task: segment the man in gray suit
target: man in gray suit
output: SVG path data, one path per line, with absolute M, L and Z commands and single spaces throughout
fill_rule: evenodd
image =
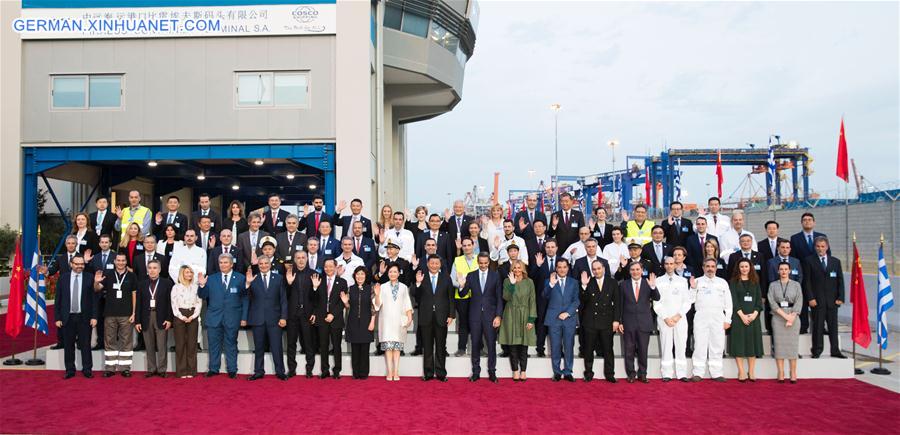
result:
M 260 214 L 256 213 L 251 213 L 248 218 L 248 223 L 249 227 L 248 231 L 241 233 L 238 237 L 237 243 L 243 260 L 248 266 L 253 264 L 255 257 L 261 255 L 261 250 L 258 243 L 264 238 L 270 234 L 260 229 L 262 222 L 262 218 Z

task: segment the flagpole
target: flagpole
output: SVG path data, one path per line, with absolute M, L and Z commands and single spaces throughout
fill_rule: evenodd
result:
M 878 343 L 879 356 L 878 357 L 878 367 L 873 368 L 870 372 L 874 374 L 881 375 L 890 375 L 891 371 L 888 369 L 883 367 L 883 359 L 882 357 L 883 347 L 881 343 Z M 882 232 L 880 239 L 880 250 L 883 257 L 884 235 Z M 880 319 L 876 319 L 876 326 L 880 331 Z M 880 268 L 879 266 L 878 274 L 880 275 Z M 880 293 L 880 286 L 879 291 Z M 880 306 L 880 299 L 879 304 Z
M 859 375 L 864 374 L 864 371 L 856 366 L 857 362 L 857 357 L 856 348 L 857 344 L 855 340 L 851 339 L 853 343 L 852 354 L 853 363 L 854 367 L 854 374 Z M 856 276 L 854 272 L 855 268 L 855 264 L 851 266 L 851 280 L 855 279 Z M 854 230 L 852 237 L 854 248 L 854 252 L 855 252 L 856 234 Z M 852 261 L 857 261 L 855 253 Z M 866 327 L 868 328 L 868 324 Z
M 33 354 L 31 359 L 25 361 L 25 365 L 31 366 L 44 365 L 46 361 L 37 358 L 37 341 L 39 314 L 38 310 L 40 306 L 39 300 L 40 300 L 39 284 L 40 272 L 38 272 L 38 275 L 35 279 L 36 286 L 35 293 L 34 324 L 32 325 L 33 331 Z M 40 245 L 40 232 L 41 234 L 40 226 L 37 227 L 37 244 L 38 250 Z M 41 261 L 39 257 L 37 261 Z

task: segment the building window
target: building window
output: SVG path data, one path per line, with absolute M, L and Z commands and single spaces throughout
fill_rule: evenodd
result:
M 237 107 L 308 107 L 308 73 L 297 71 L 280 71 L 278 72 L 242 72 L 236 74 L 237 91 Z
M 434 22 L 431 22 L 430 29 L 430 37 L 432 41 L 448 50 L 452 53 L 456 53 L 459 42 L 459 38 L 440 25 Z
M 384 12 L 384 26 L 390 28 L 397 30 L 401 29 L 402 14 L 402 10 L 394 6 L 386 6 Z
M 422 37 L 426 37 L 428 34 L 429 22 L 429 18 L 414 14 L 408 11 L 404 11 L 402 22 L 401 31 Z
M 51 77 L 51 104 L 53 109 L 116 109 L 122 107 L 122 75 L 104 75 L 56 75 Z

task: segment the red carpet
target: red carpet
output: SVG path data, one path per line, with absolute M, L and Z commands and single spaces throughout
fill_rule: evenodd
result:
M 17 338 L 10 338 L 3 329 L 0 329 L 0 357 L 4 358 L 11 355 L 15 352 L 19 359 L 26 359 L 31 358 L 30 354 L 26 355 L 21 355 L 32 350 L 34 342 L 34 331 L 31 327 L 23 327 Z M 53 324 L 55 320 L 53 307 L 51 304 L 48 308 L 48 314 L 49 335 L 45 335 L 39 332 L 37 335 L 37 343 L 38 347 L 48 346 L 56 343 L 56 328 Z M 0 328 L 4 328 L 7 314 L 0 314 Z
M 854 380 L 803 380 L 796 385 L 759 382 L 752 384 L 702 382 L 698 384 L 668 383 L 653 380 L 649 385 L 599 382 L 568 384 L 535 379 L 523 384 L 504 379 L 498 386 L 482 380 L 474 385 L 464 379 L 452 379 L 446 384 L 409 378 L 389 383 L 380 378 L 328 380 L 294 378 L 284 383 L 271 376 L 249 383 L 244 375 L 233 381 L 223 375 L 210 379 L 144 379 L 141 374 L 130 379 L 120 377 L 85 379 L 80 375 L 64 382 L 61 371 L 0 370 L 0 389 L 5 400 L 0 412 L 0 433 L 55 433 L 75 431 L 97 433 L 252 433 L 317 432 L 321 433 L 412 432 L 444 433 L 451 432 L 548 432 L 563 433 L 611 432 L 778 433 L 881 433 L 900 426 L 900 395 Z

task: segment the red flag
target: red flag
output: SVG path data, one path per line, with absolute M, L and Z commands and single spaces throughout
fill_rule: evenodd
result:
M 724 178 L 722 166 L 721 154 L 721 150 L 717 150 L 717 163 L 716 167 L 717 183 L 717 193 L 719 198 L 721 198 L 723 194 L 722 189 Z
M 849 182 L 848 155 L 843 118 L 842 117 L 840 127 L 838 147 L 837 158 L 836 175 L 846 182 Z
M 645 205 L 649 207 L 651 204 L 651 187 L 650 174 L 649 167 L 645 167 Z
M 23 302 L 25 273 L 23 267 L 21 248 L 21 237 L 18 237 L 16 242 L 15 251 L 15 256 L 10 278 L 10 292 L 8 300 L 8 310 L 5 323 L 5 332 L 11 337 L 16 337 L 20 332 L 24 323 L 24 315 Z
M 597 203 L 598 207 L 603 205 L 603 198 L 602 183 L 598 183 L 598 188 Z
M 868 309 L 862 270 L 860 259 L 855 240 L 853 243 L 854 257 L 851 273 L 850 301 L 853 306 L 852 315 L 852 341 L 867 349 L 871 341 L 871 332 L 868 319 Z

